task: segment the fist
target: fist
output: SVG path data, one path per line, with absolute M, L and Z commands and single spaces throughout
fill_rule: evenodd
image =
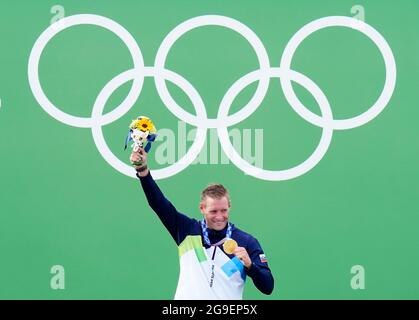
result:
M 135 169 L 139 169 L 143 167 L 147 166 L 147 154 L 144 150 L 143 148 L 139 148 L 138 151 L 134 151 L 131 153 L 130 160 L 133 165 L 134 165 Z M 138 165 L 137 164 L 137 163 L 142 163 Z
M 237 247 L 234 251 L 234 255 L 243 263 L 246 268 L 250 269 L 251 265 L 252 267 L 252 262 L 248 254 L 247 250 L 243 247 Z

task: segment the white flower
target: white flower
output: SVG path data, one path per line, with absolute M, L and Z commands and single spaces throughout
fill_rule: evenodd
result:
M 134 142 L 134 144 L 136 144 L 140 146 L 143 146 L 144 143 L 147 142 L 147 138 L 149 134 L 149 131 L 147 131 L 143 132 L 143 131 L 136 129 L 135 128 L 131 134 L 131 136 Z

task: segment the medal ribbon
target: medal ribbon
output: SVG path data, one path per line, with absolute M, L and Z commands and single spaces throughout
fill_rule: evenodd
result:
M 221 244 L 221 243 L 225 241 L 223 240 L 215 244 L 211 244 L 208 233 L 208 228 L 205 219 L 201 221 L 201 229 L 202 227 L 203 236 L 205 244 L 211 247 L 212 246 L 217 246 Z M 232 231 L 232 227 L 231 223 L 228 223 L 228 226 L 226 234 L 226 239 L 231 239 Z
M 232 226 L 229 222 L 226 234 L 226 238 L 214 244 L 211 244 L 208 233 L 208 228 L 205 220 L 204 218 L 201 222 L 201 226 L 203 234 L 204 241 L 207 245 L 211 247 L 213 246 L 214 248 L 212 259 L 211 274 L 209 286 L 212 288 L 214 283 L 215 273 L 215 261 L 214 263 L 216 251 L 218 246 L 220 245 L 228 239 L 231 239 L 232 231 Z

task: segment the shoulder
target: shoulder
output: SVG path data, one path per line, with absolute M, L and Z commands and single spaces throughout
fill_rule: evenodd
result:
M 258 247 L 260 246 L 258 240 L 252 235 L 238 228 L 235 228 L 233 232 L 233 238 L 238 242 L 240 246 L 246 247 L 252 247 L 250 248 Z
M 186 230 L 184 231 L 194 234 L 199 233 L 201 229 L 200 222 L 194 218 L 192 218 L 183 213 L 180 213 L 180 215 L 183 219 L 184 220 L 183 225 Z

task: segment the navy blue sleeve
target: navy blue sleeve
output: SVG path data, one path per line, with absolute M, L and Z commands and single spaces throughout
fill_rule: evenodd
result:
M 177 211 L 173 204 L 166 198 L 152 177 L 150 173 L 144 177 L 139 177 L 143 189 L 149 205 L 158 216 L 161 221 L 177 244 L 179 246 L 186 237 L 188 232 L 192 227 L 195 221 L 196 220 L 190 218 L 183 214 Z
M 250 269 L 246 269 L 247 275 L 251 277 L 256 287 L 263 293 L 269 295 L 273 292 L 274 286 L 274 279 L 265 257 L 264 253 L 259 243 L 253 236 L 247 245 L 246 249 L 252 261 L 252 265 Z

